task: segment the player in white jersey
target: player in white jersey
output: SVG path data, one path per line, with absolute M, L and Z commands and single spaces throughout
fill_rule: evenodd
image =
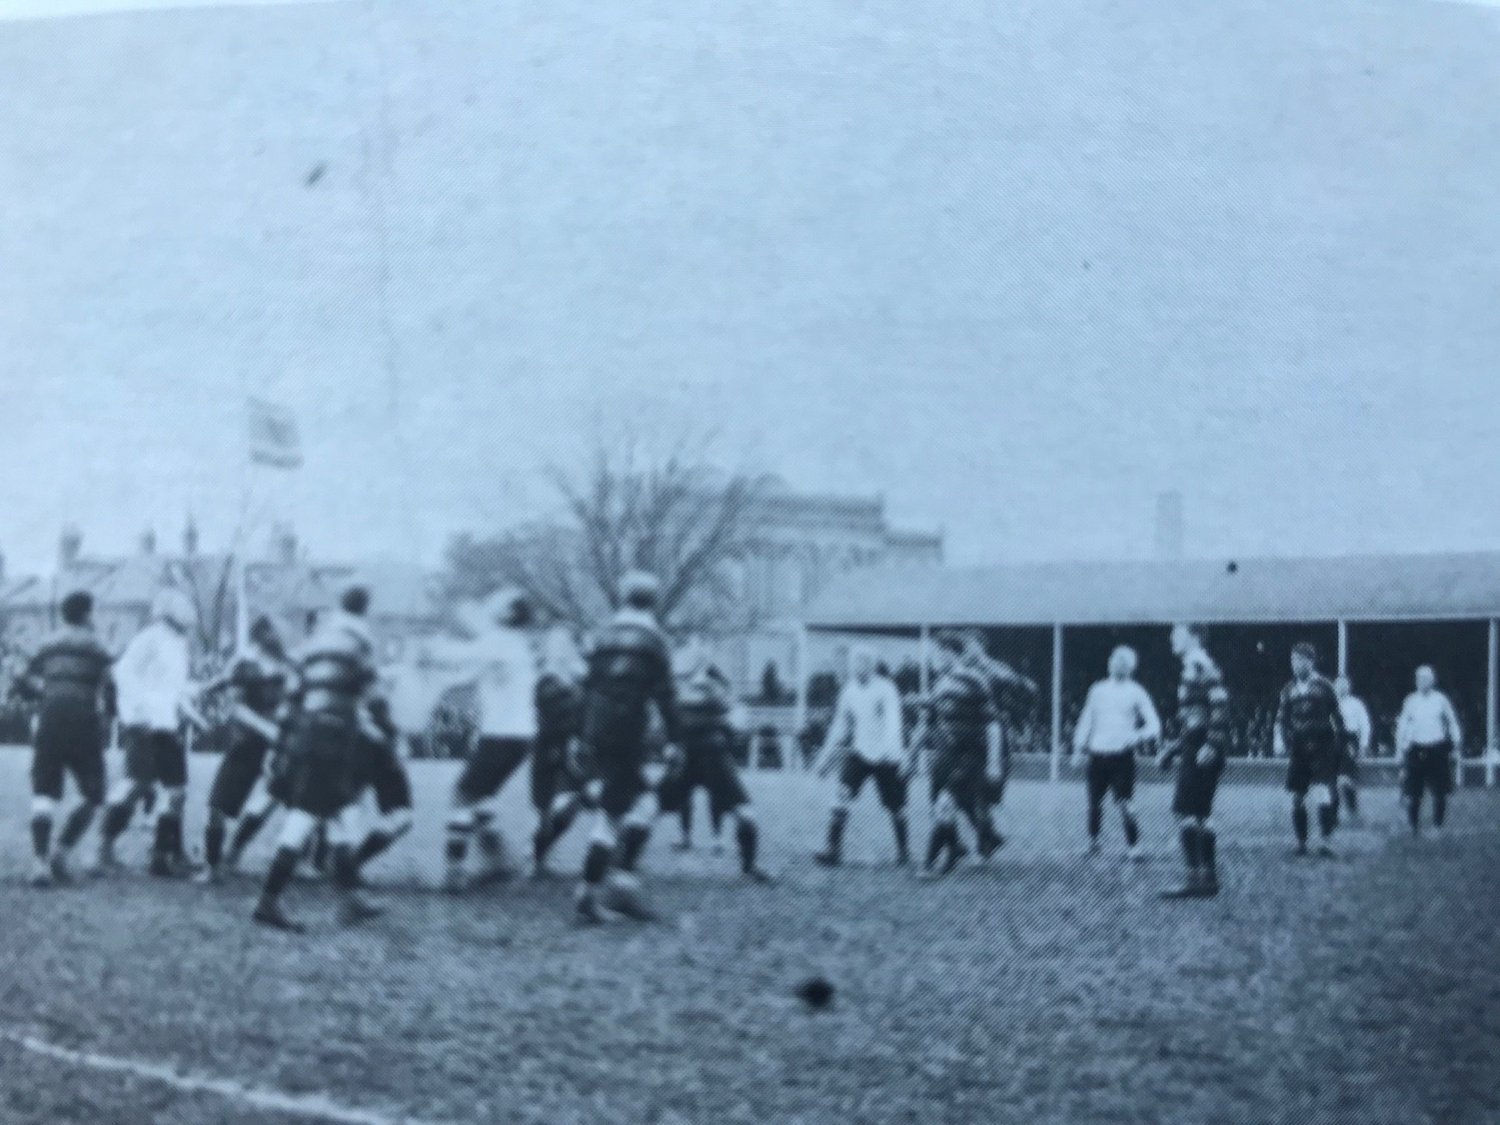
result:
M 193 707 L 187 632 L 195 615 L 190 601 L 179 589 L 162 590 L 153 603 L 151 622 L 133 638 L 115 664 L 119 716 L 126 746 L 126 776 L 112 788 L 101 826 L 99 867 L 106 870 L 118 866 L 114 851 L 115 842 L 128 825 L 135 808 L 160 788 L 164 799 L 158 802 L 150 870 L 153 875 L 170 876 L 184 873 L 186 862 L 182 823 L 188 768 L 186 749 L 180 732 L 185 721 L 206 725 Z
M 1454 708 L 1445 694 L 1437 689 L 1435 670 L 1425 665 L 1418 668 L 1415 675 L 1416 691 L 1407 697 L 1397 722 L 1396 739 L 1398 753 L 1403 757 L 1403 787 L 1412 834 L 1419 834 L 1422 797 L 1425 791 L 1431 791 L 1433 825 L 1440 832 L 1444 824 L 1448 797 L 1452 790 L 1455 752 L 1462 742 L 1462 733 Z
M 1132 678 L 1137 665 L 1136 651 L 1123 645 L 1110 654 L 1107 677 L 1092 685 L 1074 732 L 1073 759 L 1087 756 L 1088 829 L 1091 854 L 1099 853 L 1105 795 L 1112 794 L 1121 814 L 1129 858 L 1139 859 L 1139 826 L 1132 806 L 1136 777 L 1136 751 L 1161 737 L 1161 720 L 1147 691 Z
M 850 806 L 868 780 L 873 780 L 882 804 L 890 816 L 899 866 L 909 863 L 908 830 L 904 811 L 912 763 L 905 749 L 901 700 L 892 680 L 876 673 L 875 655 L 867 648 L 856 648 L 851 655 L 853 675 L 840 691 L 833 720 L 815 769 L 823 777 L 841 763 L 839 789 L 830 817 L 826 849 L 814 858 L 823 866 L 838 866 L 842 857 L 842 841 Z
M 532 751 L 538 732 L 536 705 L 538 659 L 527 630 L 533 619 L 529 603 L 517 590 L 502 590 L 486 599 L 478 615 L 474 639 L 447 652 L 448 667 L 466 670 L 462 677 L 475 683 L 478 697 L 478 737 L 455 787 L 447 831 L 445 889 L 458 893 L 471 883 L 467 863 L 471 839 L 480 851 L 481 867 L 475 877 L 484 881 L 505 875 L 502 839 L 494 824 L 494 811 L 488 806 Z
M 1373 734 L 1372 722 L 1366 705 L 1352 693 L 1352 687 L 1348 676 L 1340 676 L 1335 681 L 1335 688 L 1345 729 L 1345 744 L 1340 763 L 1338 781 L 1340 805 L 1348 810 L 1352 818 L 1358 818 L 1358 762 L 1370 753 Z

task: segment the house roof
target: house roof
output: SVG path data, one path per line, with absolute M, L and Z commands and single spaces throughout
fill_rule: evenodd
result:
M 807 610 L 808 627 L 824 629 L 932 626 L 1075 625 L 1096 624 L 1427 619 L 1500 616 L 1500 552 L 1306 558 L 1058 563 L 964 568 L 865 569 L 838 580 Z

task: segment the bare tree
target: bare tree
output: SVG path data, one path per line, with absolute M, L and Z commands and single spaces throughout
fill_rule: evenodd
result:
M 753 509 L 762 492 L 758 478 L 706 469 L 706 445 L 686 438 L 655 455 L 633 437 L 616 442 L 598 440 L 581 470 L 551 465 L 544 472 L 561 505 L 563 517 L 558 523 L 521 528 L 490 538 L 459 537 L 449 547 L 450 588 L 456 595 L 475 595 L 502 583 L 523 588 L 545 614 L 580 625 L 589 625 L 617 606 L 620 580 L 630 569 L 646 569 L 662 582 L 661 616 L 668 625 L 701 628 L 734 612 L 725 565 L 744 551 Z

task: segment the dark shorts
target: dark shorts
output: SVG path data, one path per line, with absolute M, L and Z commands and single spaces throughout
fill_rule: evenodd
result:
M 385 739 L 378 740 L 366 738 L 361 741 L 361 750 L 367 783 L 373 792 L 379 812 L 385 815 L 414 807 L 409 774 L 394 741 Z
M 1445 796 L 1451 793 L 1453 786 L 1453 747 L 1451 741 L 1428 746 L 1413 745 L 1409 750 L 1403 775 L 1403 791 L 1408 798 L 1420 799 L 1424 791 Z
M 1320 740 L 1310 740 L 1290 748 L 1285 787 L 1287 791 L 1300 797 L 1305 796 L 1312 785 L 1334 786 L 1337 779 L 1342 749 L 1332 738 Z
M 702 787 L 709 796 L 711 815 L 717 819 L 750 802 L 749 795 L 740 778 L 730 747 L 727 743 L 686 749 L 684 765 L 665 779 L 660 790 L 662 811 L 667 812 L 679 811 L 689 803 L 695 790 Z
M 127 727 L 122 734 L 125 745 L 125 771 L 128 779 L 138 785 L 158 784 L 167 788 L 182 788 L 186 786 L 188 774 L 186 747 L 175 732 L 153 730 L 143 727 Z
M 929 774 L 929 799 L 935 802 L 945 791 L 961 809 L 978 810 L 987 808 L 998 802 L 1003 791 L 1004 779 L 992 782 L 987 776 L 988 745 L 982 738 L 966 745 L 939 746 L 932 755 Z
M 208 800 L 209 807 L 230 818 L 238 817 L 256 783 L 264 775 L 266 759 L 271 749 L 270 742 L 257 733 L 237 726 L 214 777 Z
M 96 804 L 102 803 L 105 795 L 105 768 L 103 752 L 103 726 L 93 705 L 62 700 L 44 704 L 38 718 L 31 775 L 32 790 L 35 795 L 58 800 L 62 799 L 66 774 L 71 774 L 78 791 L 85 801 Z
M 286 746 L 277 756 L 270 790 L 273 797 L 288 806 L 320 818 L 333 817 L 359 797 L 366 779 L 359 765 L 358 733 L 352 721 L 335 716 L 305 715 L 297 719 L 288 736 Z
M 524 761 L 531 750 L 532 744 L 528 739 L 481 737 L 476 743 L 456 783 L 455 792 L 460 803 L 471 804 L 486 800 L 498 793 Z
M 1123 803 L 1133 800 L 1136 782 L 1137 764 L 1133 751 L 1128 750 L 1117 753 L 1089 753 L 1086 779 L 1088 798 L 1091 807 L 1100 804 L 1108 793 L 1118 802 Z
M 851 752 L 846 755 L 840 774 L 840 782 L 851 799 L 857 798 L 868 780 L 873 780 L 881 803 L 889 812 L 900 812 L 905 806 L 908 784 L 898 763 L 872 763 Z
M 532 756 L 530 779 L 530 794 L 532 805 L 538 813 L 546 813 L 560 794 L 576 792 L 580 787 L 579 780 L 569 760 L 567 742 L 539 741 Z
M 1217 788 L 1224 766 L 1224 756 L 1219 753 L 1207 767 L 1199 765 L 1196 758 L 1201 745 L 1185 745 L 1178 759 L 1172 812 L 1177 816 L 1207 820 L 1211 815 Z

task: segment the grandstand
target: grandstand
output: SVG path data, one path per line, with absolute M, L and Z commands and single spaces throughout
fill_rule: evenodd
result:
M 1223 667 L 1237 706 L 1240 756 L 1269 757 L 1271 717 L 1293 642 L 1306 638 L 1318 643 L 1325 673 L 1346 672 L 1375 717 L 1377 753 L 1392 753 L 1392 725 L 1417 664 L 1432 664 L 1465 724 L 1464 754 L 1471 759 L 1469 776 L 1494 783 L 1497 710 L 1497 645 L 1500 641 L 1500 552 L 1398 556 L 1038 564 L 859 574 L 836 585 L 814 604 L 805 620 L 803 655 L 854 637 L 904 638 L 920 653 L 934 630 L 953 626 L 983 630 L 990 650 L 1046 686 L 1035 718 L 1056 779 L 1071 720 L 1088 684 L 1103 673 L 1106 655 L 1113 644 L 1130 643 L 1141 653 L 1140 678 L 1158 700 L 1170 700 L 1176 676 L 1165 627 L 1180 620 L 1208 625 L 1209 647 Z

